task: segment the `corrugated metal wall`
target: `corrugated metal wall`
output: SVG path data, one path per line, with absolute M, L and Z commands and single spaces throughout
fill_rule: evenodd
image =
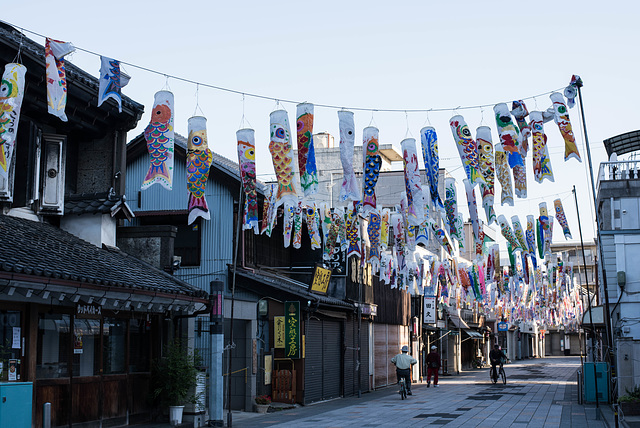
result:
M 211 214 L 211 220 L 202 222 L 202 240 L 201 263 L 199 267 L 183 267 L 174 273 L 176 277 L 208 292 L 210 281 L 222 280 L 229 290 L 231 278 L 227 278 L 228 274 L 227 265 L 233 262 L 234 229 L 233 218 L 234 199 L 239 195 L 233 195 L 229 188 L 220 183 L 217 171 L 212 169 L 206 189 L 206 198 Z M 183 159 L 177 159 L 174 165 L 173 190 L 169 191 L 157 183 L 146 190 L 140 192 L 140 187 L 148 170 L 149 164 L 148 156 L 143 155 L 129 163 L 127 168 L 126 187 L 127 202 L 133 212 L 166 211 L 187 210 L 188 192 L 186 185 L 186 165 Z M 207 362 L 209 357 L 208 317 L 199 317 L 202 321 L 202 331 L 195 331 L 195 345 L 200 351 Z M 236 289 L 236 298 L 247 298 L 252 295 Z M 140 226 L 140 219 L 134 218 L 132 222 L 126 226 Z

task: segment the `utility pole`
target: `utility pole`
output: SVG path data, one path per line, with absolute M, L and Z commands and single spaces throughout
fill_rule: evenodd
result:
M 224 283 L 221 281 L 210 281 L 210 299 L 211 303 L 210 322 L 210 335 L 209 339 L 210 343 L 209 378 L 209 399 L 208 403 L 209 411 L 209 426 L 223 426 L 223 397 L 224 393 L 223 378 L 222 374 L 223 370 L 222 357 L 224 350 L 224 334 L 223 330 L 224 314 Z
M 600 420 L 600 414 L 598 394 L 598 385 L 596 365 L 596 348 L 595 344 L 596 340 L 595 330 L 593 322 L 591 298 L 589 294 L 589 282 L 586 270 L 586 263 L 580 218 L 578 206 L 576 190 L 574 184 L 572 192 L 573 192 L 576 205 L 577 217 L 582 251 L 583 263 L 585 271 L 585 279 L 587 287 L 588 303 L 588 307 L 590 322 L 590 326 L 592 334 L 592 343 L 593 365 L 595 395 L 596 407 L 596 420 Z

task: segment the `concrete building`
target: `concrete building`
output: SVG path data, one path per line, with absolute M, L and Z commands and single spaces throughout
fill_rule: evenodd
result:
M 598 224 L 601 243 L 601 252 L 599 278 L 601 284 L 600 297 L 606 310 L 610 315 L 610 322 L 607 329 L 609 336 L 607 342 L 612 345 L 612 356 L 605 352 L 604 359 L 610 362 L 615 369 L 611 374 L 617 377 L 617 394 L 624 395 L 626 390 L 640 384 L 640 366 L 636 356 L 640 354 L 640 326 L 638 315 L 640 307 L 640 265 L 637 261 L 640 249 L 640 161 L 633 158 L 626 160 L 617 159 L 620 156 L 640 150 L 640 130 L 609 138 L 603 142 L 611 161 L 601 163 L 598 174 L 597 187 L 597 198 Z

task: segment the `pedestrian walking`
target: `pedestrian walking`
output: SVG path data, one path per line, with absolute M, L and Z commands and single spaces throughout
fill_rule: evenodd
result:
M 438 373 L 441 366 L 441 359 L 440 355 L 437 351 L 437 347 L 435 345 L 431 345 L 431 352 L 427 355 L 426 359 L 427 365 L 427 387 L 430 387 L 430 382 L 432 374 L 434 378 L 434 387 L 438 387 Z

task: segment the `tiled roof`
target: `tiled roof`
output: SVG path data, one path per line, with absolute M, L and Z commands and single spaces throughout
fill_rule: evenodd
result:
M 111 188 L 110 192 L 70 195 L 65 196 L 65 214 L 75 214 L 79 215 L 84 214 L 110 214 L 126 203 L 126 196 L 118 196 Z
M 48 224 L 0 214 L 0 273 L 10 273 L 102 286 L 122 288 L 127 292 L 144 291 L 204 298 L 207 293 L 115 248 L 99 248 L 63 230 Z

